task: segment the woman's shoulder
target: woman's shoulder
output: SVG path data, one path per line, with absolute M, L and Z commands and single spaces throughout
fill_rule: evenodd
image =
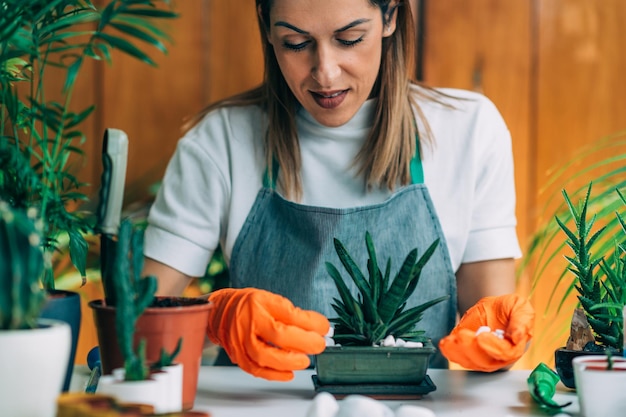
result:
M 461 125 L 466 124 L 473 125 L 486 123 L 492 125 L 504 125 L 503 119 L 495 104 L 485 95 L 481 93 L 473 91 L 455 88 L 433 88 L 416 85 L 412 87 L 412 93 L 416 103 L 424 116 L 429 123 L 434 123 L 440 121 L 446 125 L 454 124 Z
M 259 135 L 262 135 L 267 124 L 265 113 L 259 105 L 242 105 L 232 106 L 220 106 L 205 113 L 186 133 L 182 141 L 195 142 L 199 145 L 210 146 L 214 146 L 215 142 L 223 142 L 227 143 L 240 142 L 257 142 Z

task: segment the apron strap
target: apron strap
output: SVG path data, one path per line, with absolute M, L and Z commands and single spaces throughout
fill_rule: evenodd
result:
M 420 150 L 419 137 L 416 140 L 416 151 L 410 163 L 410 169 L 412 184 L 420 184 L 424 183 L 424 175 L 422 163 L 421 159 Z
M 276 186 L 276 182 L 279 170 L 279 165 L 275 157 L 272 160 L 272 176 L 271 181 L 268 172 L 268 167 L 266 167 L 264 172 L 263 179 L 263 187 L 268 189 L 275 190 Z
M 420 154 L 419 137 L 416 137 L 416 151 L 410 163 L 410 169 L 412 184 L 420 184 L 424 183 L 424 176 L 422 163 Z M 271 181 L 268 172 L 268 167 L 266 167 L 263 177 L 263 187 L 275 190 L 276 186 L 276 181 L 279 171 L 279 165 L 275 158 L 272 159 L 272 176 Z

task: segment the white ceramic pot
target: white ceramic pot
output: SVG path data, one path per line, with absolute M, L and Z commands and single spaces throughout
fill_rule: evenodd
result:
M 124 381 L 124 369 L 118 368 L 113 370 L 111 375 L 102 376 L 99 381 L 97 391 L 100 394 L 114 396 L 119 403 L 132 403 L 147 404 L 153 407 L 156 414 L 160 414 L 178 412 L 182 411 L 183 369 L 183 364 L 173 365 L 174 366 L 164 367 L 161 371 L 150 374 L 150 379 L 142 381 Z
M 614 364 L 613 370 L 607 370 L 607 357 L 603 355 L 577 356 L 572 361 L 577 392 L 581 411 L 585 417 L 613 417 L 623 415 L 626 408 L 626 397 L 623 392 L 626 385 L 626 358 L 613 356 Z
M 27 330 L 16 330 L 0 331 L 0 415 L 15 417 L 55 417 L 57 408 L 56 402 L 62 390 L 71 349 L 71 331 L 68 323 L 47 319 L 39 319 L 40 328 Z

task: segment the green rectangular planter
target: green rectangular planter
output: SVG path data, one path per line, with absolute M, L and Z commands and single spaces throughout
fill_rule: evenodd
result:
M 328 347 L 320 354 L 316 356 L 316 366 L 317 378 L 320 384 L 405 384 L 416 385 L 421 384 L 426 375 L 430 357 L 436 350 L 431 342 L 426 342 L 423 348 L 388 347 L 350 346 L 336 346 Z

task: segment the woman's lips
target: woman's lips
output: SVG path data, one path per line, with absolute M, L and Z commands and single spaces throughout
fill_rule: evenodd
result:
M 316 103 L 321 107 L 325 109 L 332 109 L 337 107 L 343 102 L 347 95 L 348 90 L 338 90 L 340 91 L 324 92 L 317 92 L 311 91 L 312 96 Z

